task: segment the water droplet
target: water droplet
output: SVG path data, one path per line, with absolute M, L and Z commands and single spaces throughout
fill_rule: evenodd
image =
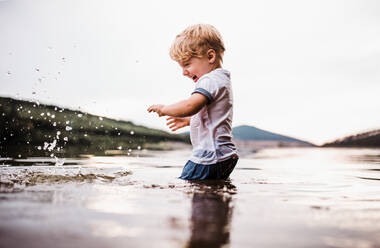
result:
M 141 146 L 138 146 L 137 149 L 140 150 L 141 150 Z
M 54 114 L 50 116 L 52 117 L 50 118 L 53 118 L 54 120 L 55 116 Z
M 54 110 L 57 111 L 57 107 L 55 107 Z
M 64 139 L 63 137 L 64 141 L 68 141 L 68 137 L 64 137 Z
M 30 119 L 33 119 L 33 116 L 30 116 Z
M 53 126 L 56 126 L 57 125 L 55 121 L 53 124 Z
M 50 112 L 49 113 L 48 111 L 47 116 L 50 116 Z
M 83 115 L 84 114 L 78 114 L 78 116 L 80 119 Z
M 66 124 L 69 124 L 70 122 L 71 121 L 66 121 Z
M 21 158 L 21 154 L 19 154 L 18 157 Z
M 31 112 L 29 109 L 28 111 L 29 115 Z
M 40 150 L 43 148 L 40 146 L 38 146 L 37 149 Z
M 101 117 L 99 117 L 99 120 L 103 120 L 103 118 Z
M 43 116 L 46 114 L 44 113 L 39 114 L 42 116 Z
M 117 147 L 120 151 L 122 148 L 122 146 Z
M 131 133 L 129 134 L 134 135 L 134 131 L 133 130 L 129 132 Z
M 83 135 L 86 137 L 89 135 L 85 134 Z
M 55 147 L 57 143 L 57 141 L 55 138 L 52 143 L 48 144 L 48 145 L 47 149 L 50 151 L 52 151 Z
M 68 126 L 66 126 L 66 131 L 71 131 L 72 129 L 72 127 Z
M 132 149 L 128 149 L 129 152 L 132 152 Z
M 120 132 L 118 134 L 120 137 Z

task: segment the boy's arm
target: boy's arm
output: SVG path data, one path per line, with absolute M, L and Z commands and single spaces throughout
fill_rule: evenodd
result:
M 200 111 L 202 107 L 206 105 L 208 101 L 207 97 L 199 93 L 195 93 L 190 96 L 192 97 L 174 104 L 168 105 L 153 105 L 148 108 L 148 112 L 155 112 L 160 116 L 169 115 L 167 116 L 180 117 L 186 117 L 191 116 L 195 114 Z

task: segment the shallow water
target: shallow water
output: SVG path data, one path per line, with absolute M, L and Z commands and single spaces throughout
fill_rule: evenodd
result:
M 229 181 L 189 182 L 177 179 L 190 151 L 148 152 L 149 157 L 90 157 L 79 159 L 66 158 L 60 161 L 48 158 L 32 158 L 16 160 L 0 159 L 0 247 L 200 247 L 380 247 L 380 149 L 343 149 L 294 148 L 290 149 L 267 149 L 241 158 Z

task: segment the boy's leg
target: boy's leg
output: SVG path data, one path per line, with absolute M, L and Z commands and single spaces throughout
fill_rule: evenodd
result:
M 210 175 L 211 173 L 212 175 L 212 171 L 210 167 L 210 166 L 199 164 L 197 164 L 189 160 L 184 167 L 181 176 L 178 178 L 186 180 L 202 180 L 209 179 Z
M 188 160 L 183 169 L 180 177 L 178 178 L 184 179 L 188 179 L 194 172 L 195 167 L 194 167 L 193 163 L 189 160 Z
M 221 163 L 219 166 L 220 175 L 220 179 L 228 179 L 228 178 L 234 169 L 239 159 L 237 155 L 234 155 L 234 156 L 227 160 L 222 162 Z

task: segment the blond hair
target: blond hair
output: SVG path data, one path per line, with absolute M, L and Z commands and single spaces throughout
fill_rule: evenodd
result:
M 199 24 L 188 27 L 184 31 L 177 35 L 170 49 L 170 57 L 174 60 L 180 63 L 183 63 L 189 60 L 193 57 L 197 57 L 200 58 L 206 55 L 209 49 L 213 49 L 216 54 L 216 63 L 220 65 L 223 61 L 223 55 L 225 50 L 223 41 L 221 36 L 217 29 L 211 25 L 207 24 Z

